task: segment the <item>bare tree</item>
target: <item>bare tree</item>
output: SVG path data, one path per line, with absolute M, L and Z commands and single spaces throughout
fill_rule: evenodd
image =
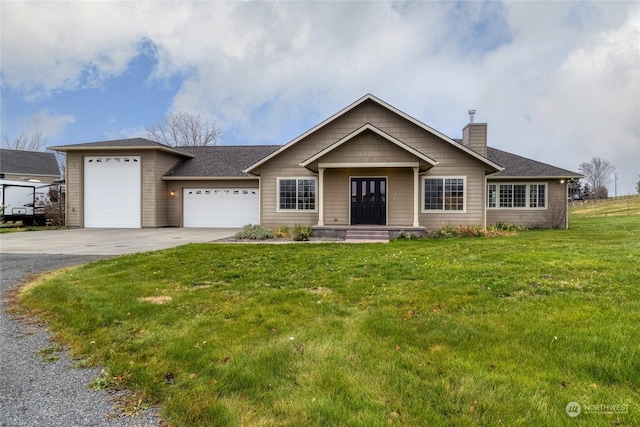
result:
M 220 129 L 214 123 L 205 121 L 198 115 L 194 115 L 182 112 L 168 114 L 165 118 L 163 122 L 147 129 L 147 137 L 157 142 L 172 146 L 203 146 L 216 145 L 220 137 Z
M 603 198 L 607 197 L 608 190 L 607 189 L 607 184 L 609 183 L 611 174 L 615 171 L 615 167 L 608 161 L 595 156 L 589 163 L 581 163 L 578 168 L 585 176 L 585 179 L 592 189 L 592 197 L 597 198 Z
M 42 151 L 46 148 L 47 140 L 42 136 L 42 132 L 39 132 L 32 134 L 26 131 L 22 131 L 17 137 L 10 137 L 6 131 L 2 131 L 2 147 L 8 149 L 28 151 Z

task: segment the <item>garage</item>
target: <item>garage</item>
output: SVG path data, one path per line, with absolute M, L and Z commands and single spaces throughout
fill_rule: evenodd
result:
M 234 228 L 239 228 L 245 225 L 259 223 L 259 189 L 233 188 L 184 188 L 183 193 L 183 209 L 184 227 Z
M 140 156 L 84 156 L 84 226 L 90 228 L 141 228 L 141 161 Z

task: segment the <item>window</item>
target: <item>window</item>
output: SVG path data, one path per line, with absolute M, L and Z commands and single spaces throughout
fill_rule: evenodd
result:
M 526 207 L 526 185 L 513 185 L 513 207 Z
M 531 184 L 530 187 L 530 199 L 529 197 L 530 202 L 529 207 L 534 208 L 545 208 L 545 185 L 541 184 Z
M 490 208 L 546 208 L 546 184 L 487 184 L 487 207 Z
M 316 210 L 316 180 L 312 178 L 308 179 L 284 178 L 279 178 L 278 183 L 279 201 L 278 210 Z
M 492 208 L 496 207 L 497 197 L 497 188 L 496 184 L 488 184 L 487 189 L 487 206 L 491 208 Z
M 464 211 L 465 207 L 464 203 L 465 199 L 464 186 L 465 188 L 465 178 L 424 178 L 424 203 L 423 207 L 425 211 Z

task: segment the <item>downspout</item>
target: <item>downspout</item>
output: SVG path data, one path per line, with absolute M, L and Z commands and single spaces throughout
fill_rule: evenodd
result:
M 568 192 L 568 180 L 562 180 L 564 181 L 565 191 L 565 196 L 564 200 L 565 206 L 565 214 L 566 218 L 565 219 L 565 229 L 569 229 L 569 213 Z
M 413 227 L 419 227 L 419 201 L 420 193 L 419 189 L 420 187 L 419 170 L 418 166 L 413 168 L 414 176 L 414 198 L 413 221 Z
M 318 168 L 318 214 L 319 212 L 318 219 L 318 226 L 324 226 L 324 196 L 323 192 L 324 188 L 324 174 L 325 168 Z
M 482 200 L 483 224 L 482 223 L 483 230 L 486 230 L 487 220 L 487 191 L 488 185 L 487 176 L 485 173 L 484 178 L 484 184 L 482 192 L 483 193 Z
M 263 216 L 262 195 L 262 190 L 261 175 L 258 175 L 258 186 L 259 192 L 258 190 L 259 206 L 259 223 L 262 227 L 263 221 Z

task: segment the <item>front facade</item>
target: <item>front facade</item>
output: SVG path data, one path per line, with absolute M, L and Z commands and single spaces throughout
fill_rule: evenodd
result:
M 423 230 L 438 229 L 445 225 L 486 225 L 504 222 L 530 227 L 567 227 L 567 179 L 581 176 L 575 173 L 487 147 L 487 124 L 470 123 L 464 128 L 462 140 L 451 139 L 371 95 L 367 95 L 283 146 L 203 147 L 171 148 L 142 138 L 54 147 L 67 153 L 67 225 L 73 227 L 239 227 L 251 223 L 273 228 L 298 224 L 312 226 L 319 232 L 348 227 L 384 227 L 397 230 Z

